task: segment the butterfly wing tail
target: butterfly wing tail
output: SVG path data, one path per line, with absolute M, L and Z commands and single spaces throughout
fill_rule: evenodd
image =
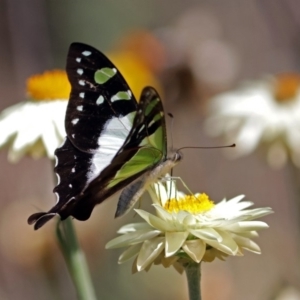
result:
M 34 223 L 34 229 L 36 230 L 40 228 L 46 223 L 50 220 L 55 216 L 58 214 L 56 213 L 38 212 L 40 213 L 35 213 L 30 216 L 27 221 L 29 225 L 33 225 Z

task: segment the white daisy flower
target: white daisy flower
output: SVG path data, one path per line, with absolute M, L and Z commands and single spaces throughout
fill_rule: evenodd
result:
M 61 70 L 54 70 L 30 77 L 27 82 L 27 90 L 28 100 L 17 104 L 3 110 L 0 114 L 0 148 L 9 147 L 8 158 L 12 163 L 18 161 L 24 154 L 28 154 L 34 158 L 38 158 L 45 155 L 53 160 L 54 156 L 54 151 L 62 142 L 64 137 L 66 136 L 64 124 L 65 113 L 71 88 L 65 72 Z
M 259 146 L 266 152 L 268 163 L 273 167 L 278 168 L 283 167 L 289 156 L 296 166 L 300 167 L 300 75 L 296 74 L 283 74 L 276 76 L 269 76 L 262 80 L 246 84 L 239 89 L 218 95 L 212 101 L 210 107 L 210 116 L 206 123 L 206 131 L 213 136 L 218 136 L 223 135 L 226 139 L 237 144 L 236 148 L 226 152 L 227 154 L 235 157 L 251 153 Z
M 216 257 L 222 259 L 228 255 L 239 256 L 243 255 L 243 250 L 247 250 L 257 254 L 261 253 L 259 246 L 250 239 L 258 235 L 257 230 L 269 227 L 266 223 L 253 220 L 272 213 L 271 208 L 246 209 L 254 203 L 247 201 L 241 201 L 245 196 L 238 196 L 228 201 L 224 200 L 217 204 L 213 203 L 206 194 L 194 194 L 187 195 L 177 190 L 175 184 L 175 180 L 169 177 L 167 181 L 155 183 L 149 192 L 153 200 L 153 205 L 156 211 L 155 215 L 140 209 L 135 209 L 138 215 L 143 218 L 146 222 L 125 225 L 117 232 L 122 235 L 107 243 L 106 248 L 130 247 L 119 256 L 119 263 L 123 263 L 132 257 L 136 257 L 133 266 L 133 271 L 148 270 L 152 264 L 161 264 L 166 267 L 172 265 L 178 270 L 182 271 L 182 265 L 191 260 L 197 263 L 204 261 L 212 261 Z

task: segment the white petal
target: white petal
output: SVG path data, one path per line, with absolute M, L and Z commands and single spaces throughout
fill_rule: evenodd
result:
M 229 225 L 231 226 L 226 227 L 226 229 L 236 232 L 249 231 L 256 231 L 262 229 L 268 228 L 269 227 L 265 222 L 259 221 L 243 221 L 235 224 Z
M 157 212 L 158 216 L 159 216 L 163 219 L 167 221 L 170 221 L 171 222 L 173 218 L 172 219 L 172 215 L 159 205 L 153 204 L 153 205 Z
M 117 233 L 121 234 L 125 234 L 131 232 L 135 232 L 141 230 L 153 230 L 153 229 L 149 224 L 144 222 L 139 222 L 141 223 L 135 223 L 127 224 L 121 227 L 117 232 Z
M 153 239 L 145 241 L 142 246 L 137 259 L 137 267 L 138 271 L 140 271 L 144 269 L 155 260 L 155 259 L 163 250 L 165 245 L 164 244 L 164 238 L 160 237 L 158 237 Z
M 238 245 L 240 247 L 249 251 L 257 254 L 261 254 L 261 250 L 259 246 L 256 243 L 249 239 L 244 237 L 239 236 L 235 236 L 234 239 Z
M 155 228 L 162 231 L 174 231 L 175 228 L 174 228 L 173 224 L 151 214 L 145 211 L 139 209 L 135 209 L 136 212 L 149 224 Z
M 236 255 L 238 251 L 238 246 L 234 240 L 231 236 L 231 235 L 225 232 L 221 231 L 219 231 L 220 236 L 221 234 L 222 240 L 221 242 L 210 240 L 206 240 L 206 243 L 220 251 L 221 251 L 229 255 Z
M 188 232 L 166 232 L 165 235 L 166 242 L 165 249 L 165 253 L 166 257 L 172 256 L 174 254 L 179 250 L 185 241 L 189 234 Z
M 142 245 L 140 244 L 136 245 L 134 245 L 130 247 L 121 254 L 118 260 L 118 263 L 121 264 L 129 260 L 133 257 L 137 255 L 138 254 L 140 250 Z
M 195 240 L 190 240 L 186 241 L 182 248 L 194 261 L 198 263 L 201 262 L 206 250 L 206 243 L 203 241 L 199 239 Z
M 160 234 L 160 231 L 155 230 L 151 231 L 147 230 L 143 230 L 139 231 L 120 236 L 108 242 L 105 247 L 107 249 L 118 248 L 135 244 L 142 242 L 145 240 L 154 238 L 155 237 Z
M 217 231 L 212 228 L 200 228 L 202 229 L 194 230 L 190 230 L 190 233 L 197 237 L 206 241 L 208 240 L 217 241 L 222 241 L 222 237 Z

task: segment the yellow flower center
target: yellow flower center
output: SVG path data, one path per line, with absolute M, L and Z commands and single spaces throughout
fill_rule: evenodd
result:
M 276 82 L 274 91 L 274 95 L 277 101 L 282 103 L 288 101 L 293 100 L 294 98 L 297 94 L 300 88 L 300 74 L 292 73 L 284 73 L 276 76 Z
M 54 69 L 56 70 L 46 71 L 42 74 L 32 75 L 27 81 L 27 94 L 30 100 L 37 101 L 43 101 L 68 99 L 70 94 L 71 88 L 70 84 L 67 77 L 66 72 L 62 70 Z
M 198 214 L 203 212 L 208 211 L 214 207 L 214 205 L 213 201 L 209 199 L 208 195 L 204 193 L 196 195 L 185 195 L 185 196 L 178 199 L 173 198 L 168 200 L 165 204 L 164 207 L 168 212 L 176 212 L 183 211 L 181 210 L 187 211 L 193 214 Z

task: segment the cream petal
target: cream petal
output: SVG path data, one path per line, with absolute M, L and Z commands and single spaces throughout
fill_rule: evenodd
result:
M 263 217 L 264 216 L 268 215 L 274 212 L 273 211 L 270 207 L 263 207 L 265 208 L 260 208 L 252 209 L 244 212 L 247 214 L 248 214 L 248 220 L 251 220 Z
M 168 199 L 168 195 L 166 190 L 163 184 L 159 181 L 160 182 L 155 183 L 155 192 L 159 201 L 160 202 L 163 207 L 164 205 Z
M 174 231 L 176 228 L 170 223 L 164 220 L 149 213 L 145 211 L 139 209 L 135 209 L 136 212 L 149 224 L 155 228 L 162 231 Z
M 163 250 L 165 246 L 163 237 L 158 237 L 150 240 L 146 240 L 143 244 L 140 250 L 139 254 L 137 258 L 137 270 L 140 271 L 144 269 L 155 260 L 155 259 Z
M 235 236 L 234 239 L 236 243 L 237 243 L 239 247 L 245 249 L 249 251 L 257 254 L 261 254 L 261 250 L 259 246 L 253 241 L 247 238 L 239 236 Z
M 189 234 L 188 232 L 166 232 L 165 235 L 166 244 L 165 245 L 165 253 L 166 257 L 172 256 L 174 254 L 179 250 L 185 241 Z
M 122 234 L 130 233 L 131 232 L 135 232 L 141 230 L 153 230 L 153 229 L 148 223 L 142 222 L 138 222 L 140 223 L 133 223 L 127 224 L 121 227 L 117 232 L 117 233 Z
M 229 225 L 231 226 L 226 227 L 226 229 L 236 232 L 245 231 L 255 231 L 267 228 L 269 227 L 265 222 L 259 221 L 243 221 L 235 224 Z
M 194 236 L 204 240 L 208 240 L 221 242 L 222 241 L 222 237 L 215 229 L 211 228 L 200 228 L 202 229 L 195 230 L 191 229 L 189 230 L 191 234 L 195 235 Z
M 151 184 L 147 189 L 148 192 L 151 198 L 153 203 L 156 204 L 160 205 L 160 200 L 159 200 L 157 195 L 155 191 L 155 184 Z
M 229 255 L 236 255 L 238 251 L 238 246 L 234 240 L 231 235 L 225 232 L 219 231 L 220 236 L 221 234 L 222 240 L 221 242 L 210 240 L 206 240 L 206 243 L 220 251 L 221 251 Z
M 203 241 L 199 239 L 195 240 L 190 240 L 186 241 L 182 248 L 195 262 L 200 263 L 205 253 L 206 249 L 206 243 Z
M 176 186 L 176 178 L 175 180 L 170 177 L 170 179 L 166 181 L 167 199 L 173 199 L 178 197 L 177 193 L 178 193 Z
M 139 245 L 135 245 L 131 246 L 123 252 L 120 256 L 118 260 L 118 263 L 121 264 L 129 260 L 133 257 L 137 255 L 139 252 L 141 248 L 141 244 L 137 244 Z
M 197 220 L 194 215 L 189 214 L 187 215 L 186 215 L 182 222 L 182 224 L 186 227 L 192 227 L 196 225 L 197 224 Z
M 166 268 L 167 268 L 174 264 L 179 258 L 178 256 L 174 256 L 168 257 L 162 256 L 160 263 Z
M 126 234 L 115 238 L 107 243 L 105 247 L 107 249 L 118 248 L 135 244 L 142 242 L 145 240 L 154 238 L 155 237 L 160 234 L 160 231 L 155 230 L 151 231 L 147 230 L 143 230 L 135 232 Z
M 176 215 L 176 219 L 177 219 L 179 224 L 183 224 L 187 217 L 189 217 L 193 218 L 192 216 L 189 212 L 185 211 L 179 211 Z
M 167 221 L 172 221 L 172 215 L 159 205 L 153 204 L 153 205 L 156 210 L 158 215 L 163 219 Z

